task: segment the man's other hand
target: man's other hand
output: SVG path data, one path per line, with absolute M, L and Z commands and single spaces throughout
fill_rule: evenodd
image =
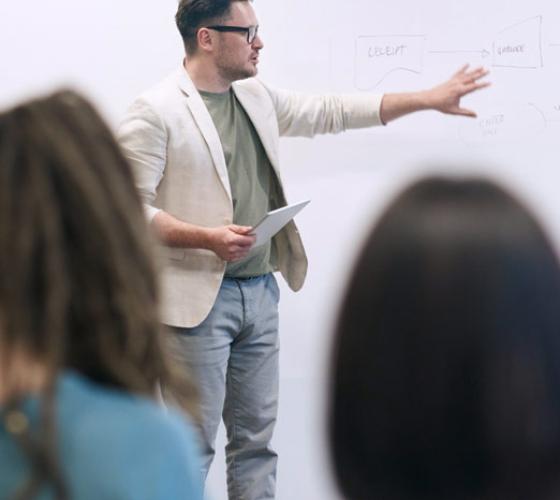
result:
M 247 226 L 229 225 L 220 227 L 212 228 L 207 228 L 208 249 L 212 250 L 222 259 L 227 262 L 231 262 L 241 260 L 247 256 L 256 240 L 255 236 L 251 235 L 252 227 Z

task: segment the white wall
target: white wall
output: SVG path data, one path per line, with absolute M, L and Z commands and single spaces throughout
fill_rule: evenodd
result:
M 427 171 L 465 172 L 471 169 L 497 177 L 529 200 L 540 214 L 557 242 L 560 237 L 560 199 L 557 194 L 560 178 L 560 34 L 556 28 L 560 20 L 560 4 L 551 0 L 474 0 L 467 2 L 400 0 L 385 3 L 369 0 L 288 0 L 263 2 L 255 2 L 265 46 L 261 59 L 261 77 L 272 85 L 309 91 L 396 91 L 427 87 L 447 77 L 464 62 L 490 67 L 493 87 L 464 100 L 480 113 L 476 121 L 424 112 L 401 120 L 384 129 L 352 132 L 336 137 L 285 140 L 282 144 L 283 174 L 290 200 L 312 198 L 312 203 L 297 217 L 311 260 L 307 286 L 297 295 L 282 286 L 281 321 L 281 404 L 275 443 L 280 455 L 278 499 L 328 500 L 337 498 L 330 479 L 324 436 L 324 392 L 331 324 L 349 265 L 366 228 L 392 193 L 408 180 Z M 0 106 L 59 84 L 78 86 L 94 98 L 114 125 L 134 96 L 179 65 L 183 51 L 172 20 L 177 0 L 131 0 L 84 2 L 65 0 L 0 3 Z M 210 473 L 210 489 L 213 499 L 225 498 L 223 454 Z

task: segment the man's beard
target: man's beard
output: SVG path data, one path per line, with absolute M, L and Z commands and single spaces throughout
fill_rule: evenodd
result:
M 255 76 L 256 72 L 256 68 L 251 70 L 245 67 L 234 67 L 230 65 L 226 64 L 218 65 L 218 69 L 220 76 L 223 80 L 232 82 L 249 78 Z

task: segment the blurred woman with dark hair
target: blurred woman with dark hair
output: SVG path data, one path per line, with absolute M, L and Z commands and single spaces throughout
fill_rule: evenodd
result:
M 0 497 L 14 499 L 167 499 L 202 499 L 192 433 L 186 421 L 174 411 L 166 413 L 155 402 L 157 383 L 173 388 L 185 407 L 193 410 L 191 385 L 178 377 L 163 350 L 159 328 L 156 281 L 141 206 L 129 168 L 106 125 L 89 103 L 73 92 L 64 92 L 22 104 L 0 115 L 0 412 Z
M 412 500 L 550 500 L 560 498 L 560 268 L 554 249 L 537 221 L 517 200 L 491 182 L 483 180 L 451 180 L 432 178 L 414 184 L 391 204 L 372 231 L 354 269 L 337 324 L 333 355 L 333 379 L 330 403 L 330 436 L 337 481 L 347 499 Z

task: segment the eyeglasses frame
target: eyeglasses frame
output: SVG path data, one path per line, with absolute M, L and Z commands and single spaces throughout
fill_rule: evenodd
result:
M 206 29 L 214 30 L 220 32 L 241 32 L 246 33 L 247 44 L 252 44 L 257 36 L 259 27 L 259 25 L 257 25 L 246 27 L 237 26 L 221 25 L 213 25 L 211 26 L 205 26 Z

